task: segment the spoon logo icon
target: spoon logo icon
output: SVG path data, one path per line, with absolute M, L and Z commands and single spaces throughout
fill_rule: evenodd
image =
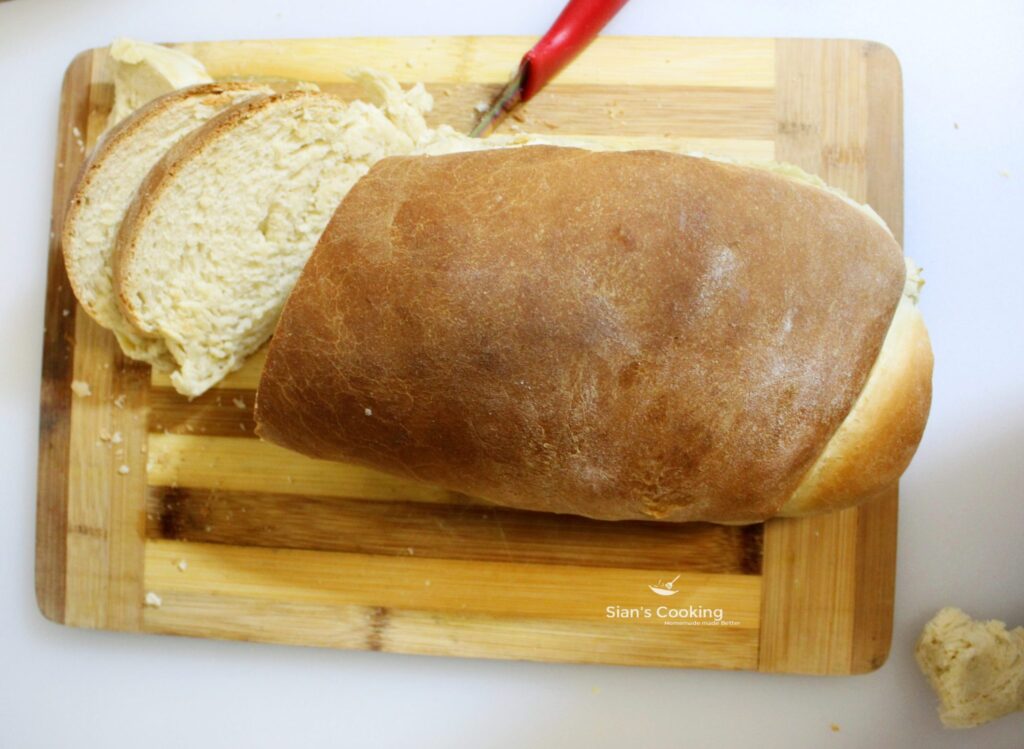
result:
M 681 575 L 677 575 L 677 576 L 665 584 L 659 579 L 657 585 L 648 585 L 649 589 L 656 594 L 662 596 L 672 596 L 680 592 L 677 588 L 673 587 Z

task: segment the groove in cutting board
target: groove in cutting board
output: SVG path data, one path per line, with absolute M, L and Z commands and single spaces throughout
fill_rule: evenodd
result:
M 821 673 L 856 673 L 878 667 L 886 656 L 891 630 L 896 518 L 896 487 L 868 506 L 831 515 L 743 527 L 606 522 L 499 508 L 460 494 L 397 479 L 365 468 L 312 460 L 253 438 L 252 406 L 264 350 L 209 393 L 192 401 L 177 396 L 166 377 L 123 359 L 113 339 L 74 305 L 55 238 L 50 245 L 42 396 L 37 541 L 37 595 L 43 614 L 56 621 L 82 626 L 337 647 L 482 657 Z M 758 160 L 785 158 L 870 201 L 900 237 L 903 183 L 899 65 L 885 47 L 857 41 L 602 38 L 503 129 L 540 132 Z M 405 82 L 426 81 L 437 100 L 430 122 L 469 126 L 474 103 L 493 94 L 532 39 L 475 37 L 221 42 L 181 45 L 204 61 L 214 76 L 256 77 L 284 88 L 286 78 L 316 81 L 346 97 L 356 93 L 343 71 L 358 63 L 385 69 Z M 77 56 L 64 78 L 52 223 L 58 228 L 74 174 L 105 122 L 113 93 L 104 69 L 105 49 Z M 721 607 L 725 624 L 669 622 L 642 612 Z M 71 398 L 71 378 L 89 381 L 93 396 Z M 640 611 L 640 618 L 608 617 L 607 608 Z M 159 609 L 142 605 L 147 590 L 161 596 Z
M 756 575 L 760 573 L 762 525 L 723 527 L 700 523 L 674 525 L 668 528 L 653 522 L 608 523 L 569 515 L 552 517 L 545 513 L 523 512 L 495 506 L 369 500 L 156 486 L 150 488 L 147 506 L 147 537 L 230 545 L 319 550 L 353 553 L 489 561 L 513 560 L 528 563 Z M 607 554 L 610 547 L 617 549 L 614 556 Z

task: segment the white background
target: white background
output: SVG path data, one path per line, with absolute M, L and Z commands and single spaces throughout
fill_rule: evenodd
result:
M 541 34 L 557 13 L 560 0 L 356 2 L 340 0 L 15 0 L 0 3 L 0 349 L 0 493 L 0 747 L 109 746 L 570 746 L 1005 747 L 1024 747 L 1024 713 L 964 733 L 941 730 L 932 695 L 912 660 L 912 642 L 924 623 L 943 605 L 954 604 L 977 616 L 1024 624 L 1024 314 L 1024 3 L 1019 0 L 900 2 L 896 0 L 633 0 L 607 30 L 617 34 L 855 37 L 875 39 L 893 47 L 902 62 L 905 88 L 906 248 L 927 272 L 923 304 L 937 360 L 932 417 L 920 451 L 903 482 L 894 641 L 889 663 L 871 676 L 826 679 L 731 673 L 477 661 L 307 649 L 73 630 L 49 623 L 37 612 L 32 583 L 39 374 L 49 208 L 59 86 L 64 68 L 79 49 L 106 44 L 116 35 L 168 40 L 374 35 Z

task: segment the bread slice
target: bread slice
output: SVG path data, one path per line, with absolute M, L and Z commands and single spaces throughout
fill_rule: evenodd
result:
M 170 93 L 149 103 L 108 133 L 98 145 L 79 176 L 64 220 L 62 242 L 67 272 L 75 294 L 86 311 L 101 325 L 112 330 L 127 355 L 168 370 L 173 363 L 161 339 L 144 335 L 125 320 L 117 305 L 113 288 L 112 259 L 117 233 L 129 205 L 146 174 L 177 141 L 228 107 L 262 93 L 273 93 L 269 88 L 240 84 L 205 84 Z
M 320 235 L 345 192 L 381 157 L 412 150 L 414 140 L 381 109 L 361 101 L 348 102 L 324 93 L 300 90 L 248 102 L 225 112 L 177 144 L 147 176 L 129 210 L 118 237 L 115 278 L 119 302 L 126 318 L 146 334 L 163 339 L 176 364 L 171 380 L 181 394 L 197 396 L 242 364 L 270 335 L 285 300 Z

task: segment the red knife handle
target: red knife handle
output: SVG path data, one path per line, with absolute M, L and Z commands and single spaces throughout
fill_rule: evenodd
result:
M 551 28 L 544 36 L 522 59 L 521 68 L 526 74 L 522 90 L 522 101 L 527 101 L 581 52 L 607 24 L 628 0 L 570 0 Z

